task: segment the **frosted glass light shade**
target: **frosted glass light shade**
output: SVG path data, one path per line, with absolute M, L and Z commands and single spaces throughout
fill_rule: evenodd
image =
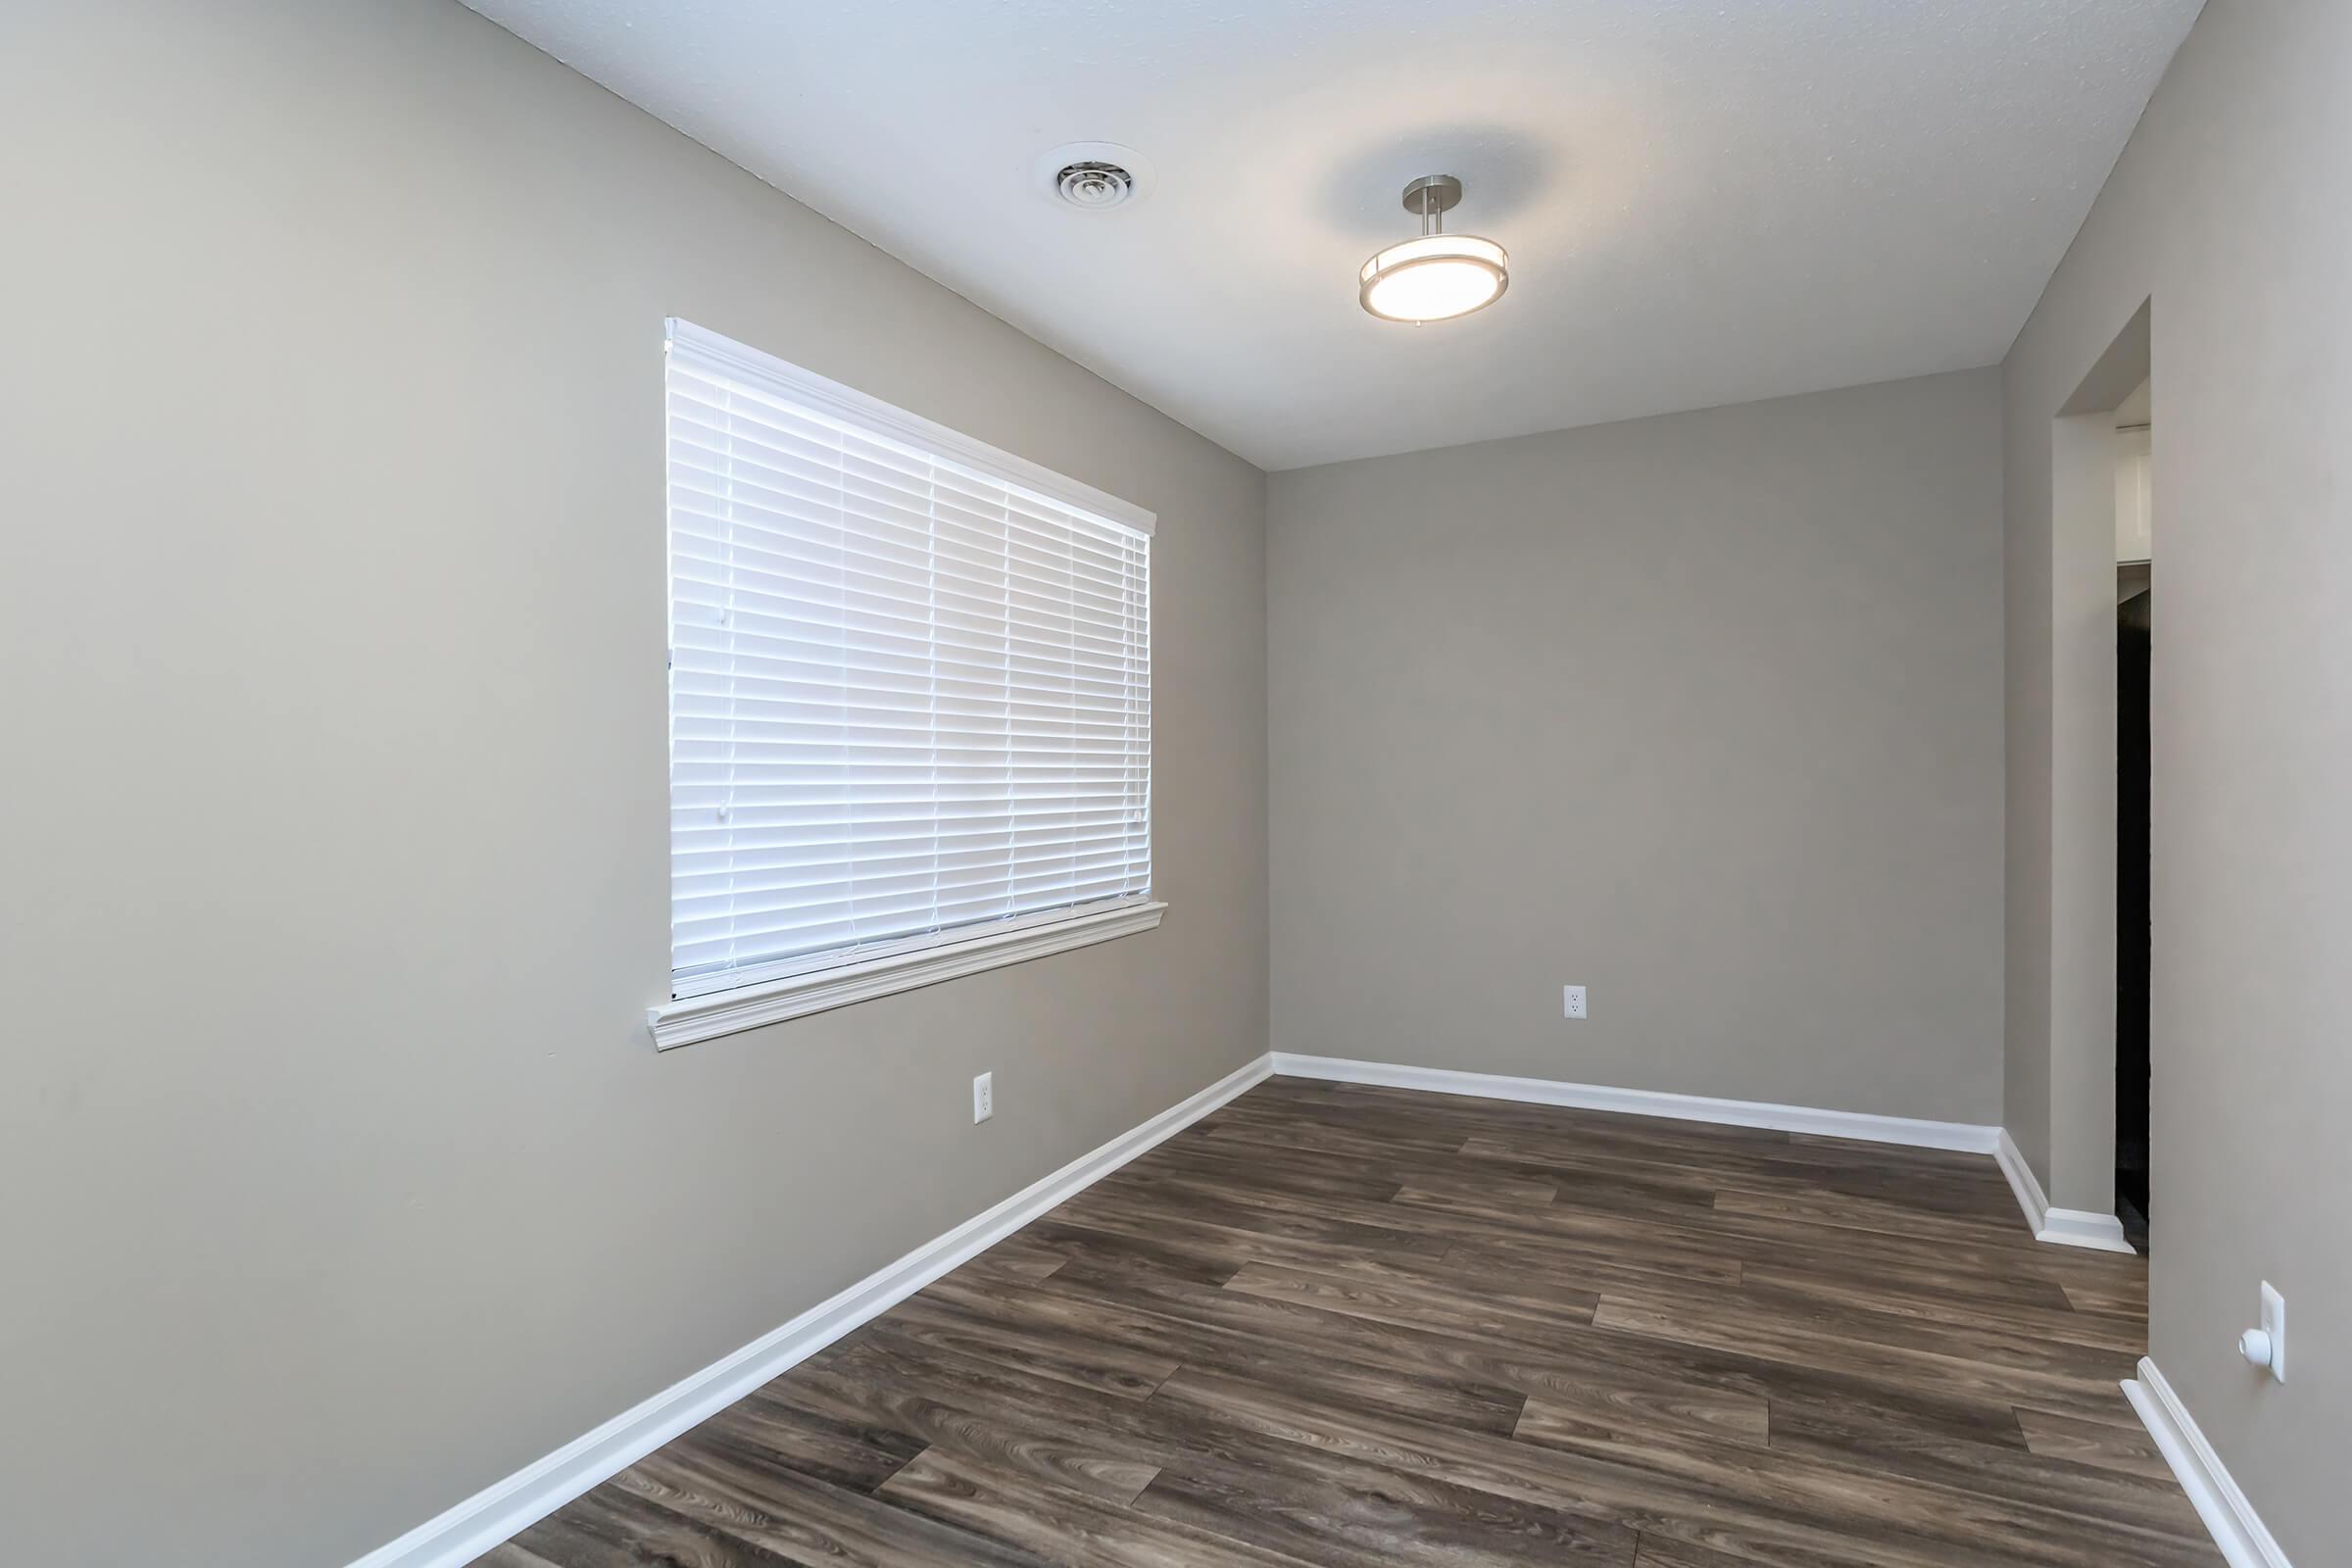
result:
M 1416 323 L 1449 318 L 1472 313 L 1500 297 L 1508 283 L 1508 255 L 1499 244 L 1472 235 L 1440 233 L 1421 236 L 1380 250 L 1364 265 L 1359 275 L 1359 300 L 1366 311 L 1385 319 Z

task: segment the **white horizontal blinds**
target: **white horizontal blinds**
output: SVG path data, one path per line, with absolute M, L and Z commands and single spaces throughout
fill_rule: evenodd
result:
M 1147 893 L 1150 886 L 1149 539 L 1141 533 L 858 422 L 690 343 L 672 340 L 666 372 L 672 597 L 671 747 L 673 965 L 681 994 L 720 989 L 763 966 L 810 967 L 853 951 L 969 933 L 959 929 Z

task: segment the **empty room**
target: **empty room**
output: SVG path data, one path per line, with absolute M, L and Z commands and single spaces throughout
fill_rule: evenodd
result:
M 2352 5 L 2340 0 L 14 0 L 0 11 L 0 288 L 16 308 L 0 394 L 0 976 L 9 996 L 0 1112 L 0 1562 L 97 1568 L 2352 1568 L 2352 1051 L 2342 1019 L 2352 897 Z

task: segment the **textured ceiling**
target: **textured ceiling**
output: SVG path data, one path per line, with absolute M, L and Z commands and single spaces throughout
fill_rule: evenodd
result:
M 2202 0 L 467 0 L 473 9 L 1108 379 L 1263 466 L 1287 467 L 1984 365 L 2001 358 L 2074 233 Z M 1357 307 L 1353 271 L 1372 249 L 1415 231 L 1398 190 L 1429 172 L 1459 174 L 1468 190 L 1448 225 L 1500 240 L 1514 258 L 1509 294 L 1479 316 L 1420 329 L 1376 321 Z M 1144 198 L 1111 214 L 1066 211 L 1038 190 L 1031 169 L 1046 149 L 1091 139 L 1137 148 L 1152 173 Z

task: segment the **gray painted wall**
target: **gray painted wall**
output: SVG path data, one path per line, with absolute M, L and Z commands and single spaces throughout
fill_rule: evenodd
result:
M 1991 1123 L 2000 1112 L 2002 748 L 1999 379 L 1984 370 L 1273 475 L 1269 526 L 1275 1049 L 1923 1117 Z M 1562 1021 L 1559 986 L 1590 986 L 1590 1020 Z
M 0 1096 L 0 1508 L 12 1560 L 321 1566 L 374 1547 L 1265 1050 L 1263 476 L 452 4 L 252 4 L 11 5 L 0 27 L 0 285 L 14 306 L 0 402 L 0 729 L 9 739 L 0 872 L 8 1091 Z M 674 312 L 1155 509 L 1156 832 L 1166 923 L 1155 932 L 657 1056 L 642 1013 L 667 993 L 661 330 Z M 996 1070 L 996 1120 L 969 1125 L 968 1076 Z
M 2352 817 L 2343 809 L 2352 763 L 2352 662 L 2345 646 L 2352 593 L 2352 471 L 2343 459 L 2352 413 L 2352 178 L 2340 151 L 2352 142 L 2352 9 L 2335 0 L 2212 0 L 2170 69 L 2124 156 L 2005 366 L 2012 590 L 2007 644 L 2014 697 L 2052 671 L 2050 563 L 2067 552 L 2050 527 L 2052 420 L 2142 303 L 2151 300 L 2156 529 L 2165 555 L 2152 672 L 2152 1353 L 2293 1560 L 2332 1562 L 2343 1543 L 2342 1457 L 2352 1446 L 2352 1143 L 2342 1129 L 2352 1084 L 2341 982 L 2352 934 Z M 2052 884 L 2049 741 L 2029 707 L 2010 730 L 2012 906 L 2037 905 Z M 2290 1382 L 2271 1385 L 2233 1353 L 2267 1277 L 2288 1298 Z M 2006 1087 L 2013 1129 L 2050 1090 L 2046 1038 L 2021 1029 L 2014 994 Z M 2050 936 L 2024 923 L 2010 933 L 2013 986 Z

